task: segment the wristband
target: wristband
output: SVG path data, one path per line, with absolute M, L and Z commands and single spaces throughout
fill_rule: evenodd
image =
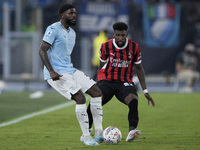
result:
M 144 94 L 148 93 L 148 91 L 149 90 L 145 89 L 143 91 Z

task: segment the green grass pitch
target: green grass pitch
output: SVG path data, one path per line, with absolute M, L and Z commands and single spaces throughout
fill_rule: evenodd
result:
M 125 140 L 128 133 L 128 121 L 127 117 L 128 111 L 127 107 L 114 98 L 107 104 L 103 108 L 104 117 L 103 120 L 103 125 L 104 129 L 110 125 L 118 127 L 122 133 L 122 141 L 117 145 L 108 145 L 103 143 L 99 146 L 84 146 L 82 142 L 79 141 L 81 135 L 81 131 L 75 113 L 75 105 L 64 108 L 28 119 L 12 125 L 6 126 L 0 128 L 0 149 L 3 150 L 80 150 L 78 149 L 87 150 L 113 150 L 111 149 L 120 150 L 196 150 L 200 149 L 200 93 L 187 94 L 169 93 L 152 93 L 151 95 L 154 99 L 156 103 L 156 107 L 149 106 L 144 96 L 140 92 L 139 97 L 139 116 L 140 120 L 138 126 L 142 133 L 140 138 L 130 143 L 126 142 Z M 56 92 L 45 92 L 44 98 L 36 99 L 29 99 L 30 92 L 6 92 L 0 96 L 0 124 L 10 121 L 13 119 L 54 106 L 60 104 L 70 102 Z M 91 136 L 95 136 L 93 132 Z

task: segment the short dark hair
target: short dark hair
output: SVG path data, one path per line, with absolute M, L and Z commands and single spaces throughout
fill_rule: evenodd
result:
M 122 22 L 117 22 L 113 24 L 113 30 L 117 30 L 120 31 L 126 30 L 127 32 L 128 26 L 126 23 Z
M 69 9 L 74 8 L 76 8 L 72 5 L 67 3 L 62 3 L 64 4 L 61 4 L 58 10 L 59 17 L 60 16 L 61 16 L 62 13 Z

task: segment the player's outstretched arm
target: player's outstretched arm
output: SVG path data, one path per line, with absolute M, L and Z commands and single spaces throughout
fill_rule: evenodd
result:
M 152 106 L 155 106 L 155 102 L 154 101 L 148 92 L 146 85 L 145 77 L 145 73 L 142 65 L 140 64 L 136 64 L 135 67 L 136 65 L 136 70 L 139 81 L 141 86 L 144 91 L 144 94 L 148 101 L 148 105 L 151 101 Z

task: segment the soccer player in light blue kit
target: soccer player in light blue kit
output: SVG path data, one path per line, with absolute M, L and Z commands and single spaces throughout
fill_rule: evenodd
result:
M 69 4 L 62 4 L 59 8 L 58 12 L 60 16 L 60 21 L 48 26 L 44 35 L 43 40 L 39 49 L 39 54 L 44 64 L 44 79 L 56 90 L 61 94 L 68 99 L 73 99 L 76 103 L 76 107 L 75 112 L 81 128 L 83 134 L 84 139 L 83 141 L 84 145 L 98 145 L 103 141 L 102 132 L 103 134 L 102 121 L 103 114 L 102 111 L 102 95 L 100 90 L 97 86 L 94 80 L 91 79 L 82 72 L 73 67 L 73 65 L 71 62 L 71 54 L 73 50 L 75 44 L 76 34 L 74 30 L 70 26 L 76 25 L 76 10 L 73 5 Z M 88 115 L 86 111 L 86 101 L 85 97 L 83 93 L 88 93 L 91 97 L 90 103 L 92 112 L 94 117 L 95 135 L 94 140 L 90 135 L 89 130 L 88 119 Z

